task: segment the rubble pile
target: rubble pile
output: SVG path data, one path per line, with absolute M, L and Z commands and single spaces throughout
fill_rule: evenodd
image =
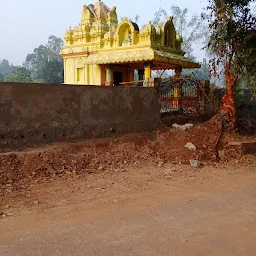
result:
M 158 166 L 165 163 L 190 164 L 190 160 L 197 160 L 201 162 L 214 161 L 217 159 L 217 151 L 216 147 L 222 132 L 220 122 L 217 116 L 203 124 L 184 131 L 177 129 L 161 129 L 152 133 L 125 136 L 120 138 L 100 139 L 93 141 L 85 141 L 77 143 L 67 143 L 61 146 L 55 145 L 43 148 L 42 150 L 26 151 L 7 154 L 0 154 L 0 185 L 4 186 L 28 179 L 38 179 L 41 177 L 61 177 L 67 175 L 77 175 L 104 172 L 114 172 L 123 171 L 129 168 L 137 167 L 142 165 L 151 164 Z M 196 150 L 190 150 L 185 147 L 188 142 L 195 146 Z

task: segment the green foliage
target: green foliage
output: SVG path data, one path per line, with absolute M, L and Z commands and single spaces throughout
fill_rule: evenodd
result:
M 239 52 L 236 57 L 236 60 L 240 69 L 239 71 L 240 75 L 244 81 L 245 87 L 252 89 L 256 94 L 256 30 L 253 31 L 250 31 L 244 38 L 241 44 L 241 48 Z
M 42 45 L 38 46 L 40 47 L 34 49 L 33 53 L 27 55 L 26 60 L 24 64 L 24 67 L 28 68 L 31 72 L 33 79 L 40 79 L 42 76 L 42 68 L 44 64 L 48 62 L 49 58 L 49 50 L 46 46 Z
M 251 8 L 250 4 L 254 2 L 253 0 L 209 0 L 208 10 L 211 12 L 212 18 L 209 25 L 210 31 L 210 35 L 208 47 L 213 56 L 212 63 L 213 75 L 220 75 L 221 71 L 221 67 L 225 67 L 228 64 L 233 73 L 247 80 L 246 84 L 250 85 L 251 88 L 256 89 L 256 20 L 255 13 Z
M 15 66 L 9 63 L 9 61 L 5 59 L 1 60 L 3 61 L 0 60 L 0 73 L 4 76 L 8 74 L 13 72 L 14 70 L 18 68 L 18 67 Z
M 41 45 L 34 49 L 33 53 L 27 55 L 26 60 L 22 68 L 11 65 L 8 60 L 4 60 L 0 61 L 0 81 L 13 82 L 22 82 L 26 83 L 30 82 L 45 83 L 63 83 L 64 78 L 63 73 L 63 62 L 62 58 L 59 53 L 64 43 L 62 39 L 55 36 L 49 36 L 47 45 Z
M 41 45 L 37 48 L 34 49 L 33 53 L 27 55 L 26 60 L 23 66 L 31 71 L 32 76 L 33 80 L 48 83 L 63 83 L 63 62 L 62 58 L 59 53 L 64 43 L 62 39 L 55 36 L 49 36 L 47 45 Z
M 241 89 L 237 90 L 236 88 L 236 110 L 237 124 L 237 128 L 240 133 L 255 134 L 256 134 L 256 103 L 255 99 L 252 98 L 252 94 L 251 90 L 245 89 Z
M 64 78 L 63 67 L 63 63 L 57 60 L 53 60 L 45 63 L 42 69 L 42 78 L 45 83 L 63 83 Z
M 62 60 L 62 58 L 59 54 L 61 50 L 63 45 L 64 45 L 64 41 L 60 38 L 57 37 L 53 35 L 52 35 L 50 36 L 49 36 L 47 45 L 46 45 L 50 52 L 51 58 L 55 60 L 60 60 L 58 61 Z
M 14 71 L 6 76 L 4 80 L 6 82 L 13 82 L 30 83 L 32 81 L 31 76 L 31 75 L 30 71 L 23 67 L 19 67 L 21 68 L 18 68 Z

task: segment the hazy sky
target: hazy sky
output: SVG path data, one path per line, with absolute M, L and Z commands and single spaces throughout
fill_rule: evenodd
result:
M 15 64 L 22 64 L 27 54 L 33 51 L 34 48 L 47 42 L 48 36 L 52 34 L 63 38 L 66 29 L 70 26 L 78 25 L 81 16 L 82 6 L 85 4 L 95 3 L 95 0 L 35 0 L 0 0 L 0 59 L 6 58 L 11 62 Z M 165 10 L 169 10 L 172 5 L 176 5 L 182 8 L 188 7 L 191 14 L 202 12 L 207 0 L 126 0 L 104 0 L 103 2 L 110 7 L 116 6 L 118 15 L 132 18 L 138 13 L 141 18 L 141 24 L 144 24 L 153 18 L 155 11 L 162 6 Z M 195 55 L 201 60 L 205 54 L 199 50 L 200 46 L 198 46 Z

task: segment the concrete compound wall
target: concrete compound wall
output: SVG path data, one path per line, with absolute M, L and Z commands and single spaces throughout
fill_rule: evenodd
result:
M 39 144 L 58 141 L 63 141 L 82 138 L 100 137 L 104 137 L 133 132 L 150 131 L 158 127 L 160 120 L 160 107 L 158 93 L 155 88 L 129 87 L 107 87 L 64 85 L 4 83 L 0 83 L 0 147 L 21 146 Z

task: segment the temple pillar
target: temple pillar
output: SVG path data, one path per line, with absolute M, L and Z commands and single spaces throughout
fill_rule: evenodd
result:
M 151 78 L 151 70 L 150 63 L 145 63 L 144 68 L 145 80 Z
M 66 76 L 67 72 L 67 60 L 65 57 L 63 63 L 64 61 L 64 83 L 67 83 L 67 74 Z
M 106 80 L 105 85 L 108 86 L 112 86 L 113 84 L 113 69 L 111 65 L 107 65 L 106 70 Z
M 144 68 L 144 81 L 143 85 L 144 87 L 148 86 L 149 82 L 149 80 L 151 77 L 151 70 L 150 63 L 145 63 Z
M 85 81 L 85 84 L 88 85 L 90 84 L 89 77 L 89 65 L 85 65 L 85 79 L 84 77 Z
M 130 84 L 133 85 L 135 79 L 134 78 L 134 70 L 132 69 L 130 70 L 129 71 L 129 82 L 133 82 Z
M 183 89 L 179 87 L 181 86 L 175 86 L 174 91 L 174 97 L 173 104 L 174 108 L 179 109 L 180 109 L 182 104 L 181 103 L 181 90 Z M 182 68 L 180 67 L 179 67 L 175 69 L 175 77 L 176 79 L 180 79 L 181 77 Z

